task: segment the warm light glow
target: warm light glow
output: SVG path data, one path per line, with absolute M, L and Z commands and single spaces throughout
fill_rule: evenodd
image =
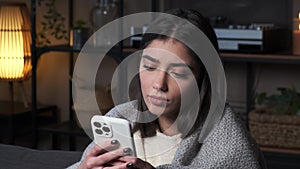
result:
M 298 14 L 298 24 L 299 22 L 298 26 L 298 30 L 300 30 L 300 11 Z
M 25 10 L 21 8 L 26 6 L 8 5 L 4 6 L 0 6 L 0 79 L 12 81 L 13 80 L 21 80 L 26 78 L 29 76 L 31 68 L 30 59 L 31 55 L 30 48 L 31 38 L 29 26 L 29 21 L 28 14 L 24 14 Z

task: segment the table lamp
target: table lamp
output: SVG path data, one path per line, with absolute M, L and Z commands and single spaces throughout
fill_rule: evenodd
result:
M 13 90 L 13 82 L 22 82 L 30 77 L 31 73 L 31 52 L 30 50 L 31 40 L 30 23 L 28 11 L 25 4 L 15 3 L 0 3 L 0 80 L 9 82 L 12 92 Z M 12 93 L 12 98 L 13 100 L 13 91 Z M 24 102 L 25 107 L 27 103 Z

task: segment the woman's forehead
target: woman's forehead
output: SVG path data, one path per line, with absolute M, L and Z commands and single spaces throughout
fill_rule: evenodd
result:
M 165 61 L 182 63 L 191 64 L 194 62 L 192 57 L 190 56 L 186 47 L 186 46 L 179 41 L 172 38 L 168 38 L 170 39 L 162 40 L 153 40 L 143 51 L 143 56 L 146 55 L 151 57 L 159 61 L 163 60 Z

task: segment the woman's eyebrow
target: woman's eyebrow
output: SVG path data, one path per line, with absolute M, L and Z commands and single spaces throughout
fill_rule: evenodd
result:
M 156 63 L 160 63 L 160 61 L 148 55 L 143 55 L 142 57 L 145 59 L 149 60 Z
M 173 67 L 185 67 L 190 69 L 193 70 L 193 67 L 187 64 L 183 63 L 171 63 L 170 66 Z M 143 55 L 142 57 L 145 59 L 149 60 L 156 63 L 160 63 L 160 61 L 148 55 Z
M 170 66 L 173 67 L 185 67 L 190 69 L 193 70 L 192 66 L 189 65 L 184 63 L 171 63 Z

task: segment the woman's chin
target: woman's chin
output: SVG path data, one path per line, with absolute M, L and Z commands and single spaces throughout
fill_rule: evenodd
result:
M 165 112 L 165 107 L 158 107 L 154 105 L 150 105 L 152 106 L 149 106 L 149 111 L 153 114 L 159 117 L 160 116 Z

